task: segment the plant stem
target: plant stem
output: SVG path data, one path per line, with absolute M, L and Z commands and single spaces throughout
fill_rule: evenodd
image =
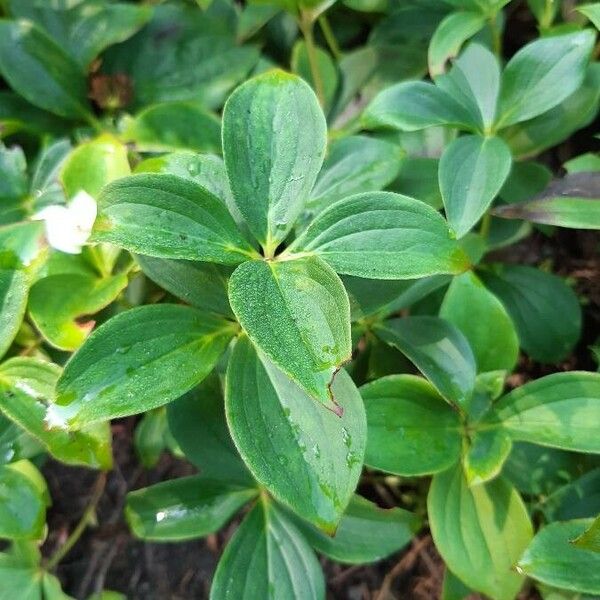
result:
M 324 107 L 324 90 L 321 75 L 318 66 L 317 52 L 313 34 L 314 22 L 311 16 L 306 13 L 301 13 L 299 21 L 299 25 L 306 43 L 308 59 L 316 94 L 320 104 Z
M 494 53 L 499 60 L 502 56 L 502 37 L 500 29 L 498 26 L 498 14 L 496 13 L 491 16 L 489 20 L 489 24 L 492 36 L 492 45 Z
M 69 552 L 77 542 L 87 527 L 94 519 L 96 508 L 105 488 L 107 476 L 106 472 L 102 472 L 96 481 L 90 501 L 83 514 L 80 520 L 63 545 L 50 557 L 45 566 L 46 571 L 53 571 L 61 561 Z
M 325 14 L 324 14 L 319 17 L 318 21 L 322 31 L 324 37 L 330 49 L 333 56 L 338 62 L 342 55 L 342 54 L 332 29 L 327 18 Z
M 490 212 L 486 212 L 482 219 L 481 226 L 479 232 L 481 236 L 485 239 L 487 239 L 489 235 L 491 224 L 491 216 Z

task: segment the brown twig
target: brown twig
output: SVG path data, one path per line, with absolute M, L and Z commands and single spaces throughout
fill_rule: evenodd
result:
M 431 541 L 431 537 L 429 535 L 413 540 L 410 550 L 402 556 L 396 565 L 386 574 L 378 593 L 375 597 L 375 600 L 387 600 L 392 585 L 396 578 L 403 572 L 412 568 L 423 548 L 427 546 Z

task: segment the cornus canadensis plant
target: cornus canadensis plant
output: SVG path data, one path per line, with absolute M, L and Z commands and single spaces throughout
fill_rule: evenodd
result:
M 242 7 L 227 0 L 142 2 L 6 0 L 0 3 L 0 407 L 0 541 L 0 600 L 66 600 L 66 591 L 91 600 L 122 600 L 121 594 L 102 590 L 105 581 L 133 598 L 148 597 L 152 578 L 135 590 L 111 578 L 109 565 L 127 537 L 115 523 L 122 515 L 132 536 L 149 543 L 184 542 L 215 534 L 218 558 L 211 584 L 179 596 L 220 600 L 322 600 L 356 595 L 344 587 L 351 573 L 331 578 L 332 564 L 363 565 L 433 543 L 438 568 L 428 581 L 431 599 L 458 600 L 476 593 L 495 600 L 592 598 L 600 595 L 600 375 L 598 371 L 598 239 L 591 230 L 600 230 L 599 158 L 585 146 L 600 100 L 596 37 L 599 6 L 533 1 L 514 6 L 505 0 L 409 0 L 400 6 L 378 0 L 313 1 L 277 0 Z M 100 472 L 73 505 L 76 519 L 50 513 L 53 496 L 60 496 L 64 473 L 45 457 Z M 411 583 L 395 581 L 394 559 L 358 582 L 376 598 L 418 598 Z M 77 551 L 89 564 L 81 582 L 61 568 Z M 145 473 L 163 462 L 178 466 L 175 477 Z M 110 545 L 97 575 L 91 555 Z M 100 522 L 100 540 L 79 538 Z M 156 572 L 176 571 L 179 565 L 164 564 Z

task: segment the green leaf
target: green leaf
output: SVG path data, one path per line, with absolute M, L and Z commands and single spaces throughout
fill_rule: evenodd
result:
M 94 327 L 96 321 L 83 318 L 95 313 L 111 303 L 127 285 L 128 279 L 125 273 L 105 278 L 76 274 L 58 274 L 40 279 L 31 288 L 29 302 L 29 314 L 35 326 L 51 345 L 59 349 L 74 351 L 83 343 Z
M 466 12 L 460 11 L 451 13 L 441 21 L 430 41 L 428 53 L 429 72 L 432 78 L 444 72 L 446 62 L 458 54 L 464 42 L 482 29 L 485 23 L 484 15 L 473 12 Z
M 163 452 L 166 448 L 166 437 L 168 433 L 167 415 L 164 407 L 159 408 L 145 413 L 135 428 L 134 435 L 134 446 L 136 455 L 144 468 L 149 469 L 155 467 L 160 459 Z
M 501 217 L 524 219 L 532 222 L 581 229 L 600 229 L 600 173 L 576 172 L 554 181 L 532 199 L 525 202 L 503 206 L 496 209 L 493 213 Z
M 148 21 L 152 13 L 149 7 L 121 3 L 83 2 L 53 5 L 50 1 L 48 7 L 33 0 L 9 0 L 10 11 L 13 16 L 33 21 L 47 32 L 84 70 L 104 50 L 111 45 L 126 40 Z
M 562 487 L 565 483 L 579 477 L 581 470 L 581 456 L 570 452 L 523 442 L 514 442 L 512 450 L 503 468 L 503 475 L 510 480 L 521 493 L 533 496 L 547 496 L 558 488 Z
M 174 438 L 187 458 L 206 476 L 213 479 L 221 479 L 230 483 L 237 483 L 247 487 L 254 482 L 234 445 L 226 423 L 224 402 L 221 381 L 214 371 L 195 388 L 171 404 L 167 408 L 169 428 Z
M 54 429 L 49 429 L 45 420 L 48 407 L 54 400 L 54 391 L 61 369 L 55 365 L 35 358 L 23 357 L 14 357 L 0 365 L 0 409 L 5 415 L 39 441 L 54 457 L 68 464 L 81 465 L 109 470 L 112 466 L 111 433 L 108 423 L 95 424 L 76 432 L 70 432 Z
M 240 508 L 258 494 L 258 489 L 249 489 L 200 475 L 181 478 L 163 482 L 128 493 L 125 514 L 128 524 L 136 536 L 145 540 L 162 541 L 180 541 L 205 536 L 222 528 Z
M 580 87 L 584 79 L 586 69 L 595 40 L 594 32 L 589 29 L 568 34 L 544 37 L 531 42 L 516 53 L 508 63 L 502 75 L 500 106 L 497 127 L 505 127 L 537 116 L 551 109 L 559 104 Z
M 600 200 L 574 197 L 555 197 L 529 201 L 521 204 L 503 206 L 493 213 L 504 218 L 524 219 L 531 222 L 570 228 L 600 230 Z
M 561 521 L 579 518 L 588 518 L 600 513 L 600 467 L 596 467 L 579 477 L 574 474 L 575 478 L 556 489 L 543 500 L 542 511 L 547 521 Z M 573 453 L 565 453 L 567 456 L 578 457 Z M 581 468 L 581 461 L 576 467 Z M 596 457 L 590 456 L 593 461 Z M 563 477 L 566 472 L 562 471 Z M 569 479 L 572 474 L 568 474 Z
M 586 16 L 594 25 L 596 29 L 600 29 L 600 1 L 595 3 L 585 4 L 577 7 L 576 10 Z
M 287 236 L 308 198 L 321 167 L 325 153 L 327 128 L 324 117 L 313 90 L 301 79 L 278 70 L 273 70 L 247 81 L 232 94 L 225 105 L 223 116 L 223 149 L 226 167 L 235 202 L 253 234 L 262 245 L 271 251 Z
M 511 438 L 506 432 L 497 429 L 476 431 L 471 434 L 468 446 L 462 460 L 464 473 L 468 486 L 478 485 L 491 480 L 499 474 L 512 448 Z
M 337 202 L 322 212 L 289 248 L 289 252 L 310 252 L 320 256 L 339 273 L 374 279 L 408 279 L 443 273 L 459 273 L 468 267 L 468 259 L 450 234 L 447 224 L 439 213 L 424 203 L 414 199 L 389 192 L 371 192 L 353 196 Z
M 495 265 L 489 270 L 481 271 L 480 276 L 487 287 L 501 300 L 517 329 L 521 346 L 532 359 L 547 363 L 555 363 L 564 359 L 572 350 L 580 335 L 581 329 L 581 310 L 577 296 L 562 278 L 532 267 L 513 265 Z
M 440 209 L 443 205 L 438 182 L 438 168 L 439 160 L 436 158 L 428 158 L 407 156 L 402 160 L 398 176 L 392 184 L 388 186 L 390 191 L 392 191 L 421 200 L 436 210 Z
M 112 243 L 138 253 L 161 258 L 175 258 L 215 262 L 228 265 L 236 265 L 256 253 L 243 238 L 223 202 L 207 190 L 194 182 L 169 174 L 141 174 L 120 179 L 105 187 L 98 201 L 100 212 L 95 225 L 94 240 Z
M 319 562 L 305 539 L 292 523 L 267 498 L 260 500 L 245 518 L 226 547 L 217 567 L 210 594 L 210 600 L 225 600 L 231 598 L 238 600 L 264 600 L 268 598 L 293 598 L 297 600 L 325 600 L 325 583 Z
M 213 368 L 235 332 L 235 324 L 190 307 L 164 304 L 138 307 L 119 314 L 108 321 L 91 335 L 67 364 L 57 386 L 57 401 L 47 419 L 50 424 L 61 425 L 61 420 L 74 430 L 90 423 L 139 413 L 165 404 L 180 396 L 202 380 Z
M 500 81 L 501 77 L 500 66 L 496 57 L 490 50 L 478 43 L 470 43 L 455 62 L 450 74 L 450 78 L 460 90 L 468 105 L 472 105 L 479 114 L 480 129 L 485 132 L 491 130 L 496 116 L 497 106 L 500 90 Z
M 470 345 L 476 360 L 478 372 L 501 370 L 511 371 L 516 364 L 519 348 L 519 341 L 513 324 L 500 300 L 486 289 L 474 273 L 468 272 L 454 278 L 444 298 L 440 312 L 440 316 L 457 327 L 464 334 Z
M 587 152 L 569 160 L 563 164 L 563 168 L 570 174 L 585 172 L 600 172 L 600 156 L 592 152 Z
M 68 123 L 56 116 L 32 105 L 20 96 L 8 90 L 0 90 L 0 126 L 2 130 L 2 137 L 23 131 L 36 136 L 42 136 L 49 133 L 56 136 L 63 135 L 68 127 Z
M 0 181 L 0 225 L 4 225 L 22 220 L 26 213 L 23 201 L 28 191 L 28 186 L 27 165 L 25 155 L 23 151 L 20 147 L 16 146 L 8 148 L 0 141 L 0 173 L 2 177 Z M 3 131 L 6 125 L 1 125 Z
M 304 518 L 329 533 L 333 533 L 357 485 L 362 466 L 366 440 L 366 427 L 364 410 L 360 396 L 350 377 L 341 369 L 332 385 L 332 393 L 340 399 L 343 415 L 339 416 L 311 400 L 303 390 L 294 383 L 265 357 L 260 357 L 247 338 L 243 337 L 237 341 L 230 359 L 226 385 L 226 413 L 230 432 L 244 461 L 256 479 L 278 499 Z
M 457 101 L 443 90 L 432 84 L 420 81 L 409 81 L 400 83 L 392 86 L 379 93 L 367 108 L 363 115 L 363 121 L 366 126 L 371 127 L 383 126 L 399 129 L 403 131 L 414 131 L 434 126 L 447 125 L 469 129 L 477 127 L 468 111 Z
M 439 183 L 447 218 L 459 238 L 468 233 L 484 214 L 500 190 L 509 174 L 512 160 L 510 150 L 500 138 L 492 137 L 486 138 L 476 135 L 459 137 L 445 149 L 439 164 Z
M 319 74 L 323 91 L 324 103 L 324 107 L 327 111 L 332 105 L 335 99 L 339 81 L 339 74 L 335 63 L 329 53 L 321 48 L 317 47 L 316 52 L 317 67 Z M 292 71 L 308 82 L 316 92 L 317 88 L 313 78 L 308 55 L 307 47 L 305 41 L 300 40 L 293 46 L 290 64 Z
M 26 272 L 21 269 L 8 269 L 0 267 L 0 357 L 3 356 L 10 346 L 19 329 L 26 309 L 29 286 L 29 278 Z
M 443 582 L 441 600 L 467 600 L 469 596 L 474 592 L 468 587 L 446 567 L 444 574 L 444 578 Z
M 524 578 L 512 569 L 533 536 L 532 526 L 524 503 L 514 488 L 501 478 L 485 484 L 469 487 L 463 475 L 461 466 L 457 467 L 434 476 L 428 496 L 428 513 L 433 539 L 448 568 L 470 587 L 489 596 L 493 600 L 513 600 L 523 584 Z
M 314 256 L 285 261 L 249 261 L 239 266 L 230 277 L 229 297 L 232 308 L 238 320 L 255 345 L 314 398 L 329 406 L 333 411 L 337 410 L 336 400 L 330 390 L 331 382 L 342 364 L 350 360 L 351 352 L 349 300 L 342 283 L 333 270 L 319 258 Z
M 361 135 L 345 137 L 333 142 L 329 149 L 328 155 L 319 174 L 308 203 L 309 208 L 318 211 L 348 196 L 355 194 L 380 190 L 384 188 L 397 176 L 401 163 L 401 159 L 404 153 L 399 147 L 391 143 Z
M 406 355 L 434 386 L 442 396 L 452 403 L 463 406 L 471 394 L 475 384 L 476 369 L 475 358 L 466 338 L 455 326 L 440 318 L 427 316 L 415 316 L 385 321 L 374 330 L 377 336 Z
M 70 118 L 80 118 L 86 115 L 88 110 L 86 77 L 79 65 L 55 42 L 30 21 L 16 21 L 0 20 L 0 72 L 12 88 L 32 104 L 60 116 Z
M 42 539 L 45 524 L 46 504 L 46 499 L 37 482 L 32 479 L 30 473 L 33 472 L 37 477 L 42 478 L 33 465 L 27 461 L 21 461 L 5 465 L 0 465 L 0 538 L 17 539 Z
M 515 439 L 574 451 L 600 453 L 600 439 L 597 433 L 597 424 L 600 417 L 600 373 L 574 371 L 566 373 L 555 373 L 530 382 L 514 390 L 500 399 L 495 405 L 492 421 L 497 422 Z
M 368 429 L 365 463 L 370 467 L 395 474 L 409 476 L 422 475 L 439 472 L 448 468 L 459 459 L 461 448 L 461 425 L 458 412 L 445 401 L 431 384 L 422 378 L 411 375 L 389 375 L 359 388 L 365 404 Z
M 4 464 L 25 458 L 31 458 L 41 453 L 43 450 L 39 444 L 20 428 L 3 415 L 0 410 L 0 464 Z
M 528 121 L 517 124 L 502 130 L 501 135 L 510 147 L 514 157 L 519 158 L 534 156 L 549 148 L 554 146 L 565 140 L 574 132 L 591 123 L 597 115 L 600 98 L 600 63 L 594 62 L 588 66 L 583 84 L 572 94 L 552 109 Z
M 185 179 L 189 179 L 199 184 L 225 203 L 239 230 L 249 239 L 251 238 L 246 225 L 233 199 L 233 195 L 230 188 L 224 163 L 221 157 L 209 154 L 200 154 L 182 151 L 151 158 L 144 160 L 136 166 L 135 172 L 171 173 Z
M 202 152 L 220 152 L 221 146 L 221 129 L 219 119 L 200 103 L 191 101 L 180 101 L 163 103 L 150 106 L 133 117 L 126 120 L 121 135 L 123 140 L 129 143 L 133 143 L 140 152 L 161 152 L 186 149 Z
M 164 259 L 139 255 L 135 258 L 145 275 L 157 284 L 175 296 L 199 309 L 222 315 L 228 317 L 233 316 L 229 303 L 227 292 L 228 285 L 229 269 L 216 264 L 191 261 Z
M 20 600 L 43 600 L 40 587 L 41 583 L 39 564 L 41 560 L 41 556 L 37 544 L 33 542 L 14 542 L 6 552 L 0 553 L 0 597 L 4 600 L 12 600 L 16 598 Z
M 39 256 L 44 244 L 43 242 L 44 226 L 41 221 L 24 221 L 0 227 L 0 270 L 11 270 L 15 268 L 19 268 L 23 265 L 28 266 Z M 10 280 L 15 275 L 9 274 L 8 279 Z M 10 285 L 5 282 L 4 285 Z
M 162 102 L 189 100 L 203 103 L 208 109 L 220 107 L 230 90 L 247 76 L 259 58 L 258 48 L 250 45 L 238 46 L 235 39 L 235 13 L 232 7 L 226 8 L 223 3 L 217 2 L 206 11 L 200 11 L 198 7 L 173 4 L 164 4 L 154 7 L 151 21 L 136 35 L 124 43 L 110 49 L 103 57 L 102 71 L 112 75 L 119 74 L 127 76 L 135 91 L 134 106 L 138 108 Z
M 600 554 L 587 549 L 581 549 L 570 542 L 581 535 L 592 523 L 592 519 L 583 519 L 552 523 L 543 527 L 535 537 L 522 556 L 517 567 L 519 571 L 537 581 L 556 587 L 583 593 L 600 594 Z
M 75 196 L 80 190 L 84 190 L 93 197 L 97 198 L 103 186 L 114 180 L 130 174 L 130 169 L 127 154 L 127 148 L 115 138 L 105 133 L 94 140 L 82 144 L 73 150 L 62 165 L 60 179 L 68 198 Z
M 600 517 L 597 517 L 593 522 L 588 529 L 587 529 L 578 537 L 573 541 L 577 547 L 586 550 L 590 550 L 597 553 L 600 553 Z
M 327 535 L 315 527 L 300 519 L 294 517 L 294 523 L 315 550 L 335 561 L 347 564 L 361 564 L 380 560 L 399 550 L 407 544 L 418 530 L 421 524 L 419 519 L 415 514 L 400 508 L 383 509 L 358 495 L 354 495 L 347 508 L 333 537 Z

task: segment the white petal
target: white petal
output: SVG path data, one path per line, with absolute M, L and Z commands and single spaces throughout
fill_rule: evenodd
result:
M 68 209 L 73 216 L 76 223 L 81 230 L 91 232 L 91 230 L 97 215 L 97 204 L 93 197 L 83 190 L 80 190 L 72 199 L 68 204 Z

